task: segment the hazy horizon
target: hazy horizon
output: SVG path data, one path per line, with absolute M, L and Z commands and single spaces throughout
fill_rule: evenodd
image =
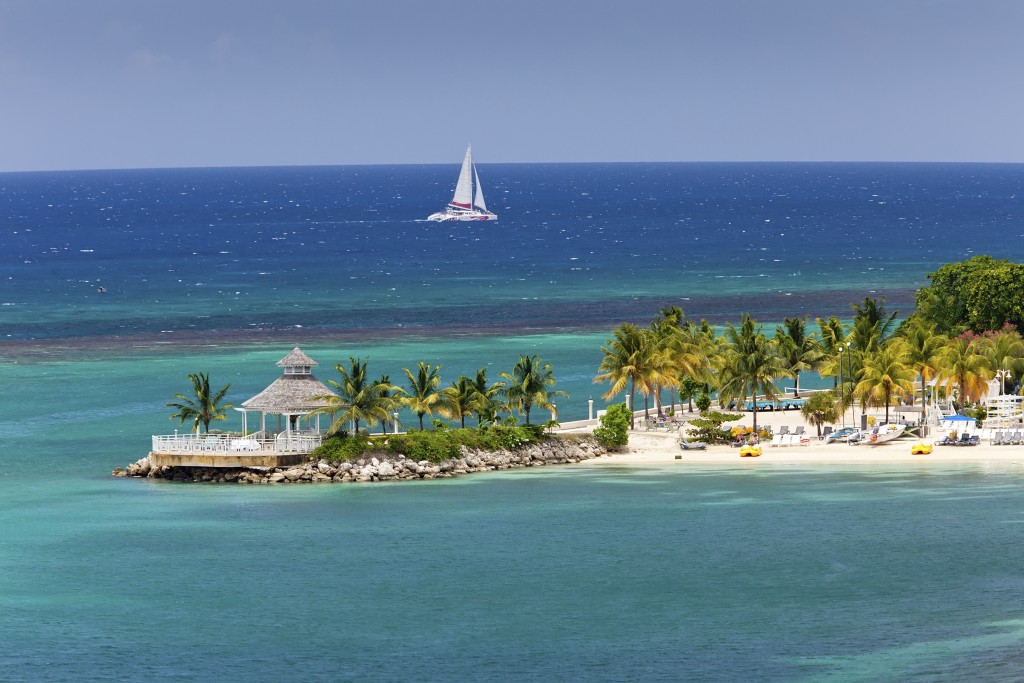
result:
M 480 163 L 687 162 L 949 162 L 1016 163 L 1024 161 L 1024 137 L 1017 134 L 1024 93 L 1012 87 L 1024 62 L 1018 38 L 1024 29 L 1024 5 L 1013 0 L 868 0 L 850 4 L 800 0 L 645 1 L 597 6 L 581 0 L 524 0 L 514 5 L 447 0 L 432 3 L 398 0 L 373 3 L 298 0 L 285 6 L 272 1 L 182 0 L 173 4 L 124 0 L 69 4 L 60 0 L 6 0 L 0 7 L 1 171 L 425 164 L 457 164 L 470 141 Z

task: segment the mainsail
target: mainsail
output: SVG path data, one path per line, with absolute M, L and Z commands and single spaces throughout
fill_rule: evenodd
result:
M 465 209 L 470 209 L 473 200 L 472 183 L 472 177 L 471 173 L 476 171 L 472 161 L 471 146 L 468 146 L 465 155 L 453 198 L 449 205 L 456 208 Z

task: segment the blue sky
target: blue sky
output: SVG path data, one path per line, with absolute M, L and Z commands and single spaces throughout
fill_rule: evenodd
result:
M 0 0 L 0 171 L 138 167 L 402 163 L 457 163 L 470 141 L 480 162 L 788 160 L 1024 161 L 1024 39 L 1024 2 L 1017 0 L 546 0 L 279 0 Z

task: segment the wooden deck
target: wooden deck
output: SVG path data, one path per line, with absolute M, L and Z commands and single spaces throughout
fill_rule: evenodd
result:
M 262 433 L 246 435 L 194 434 L 154 435 L 152 439 L 152 449 L 149 455 L 150 461 L 154 466 L 215 467 L 233 468 L 242 467 L 259 467 L 268 468 L 294 465 L 303 462 L 322 442 L 322 434 L 314 433 L 284 432 L 272 436 Z

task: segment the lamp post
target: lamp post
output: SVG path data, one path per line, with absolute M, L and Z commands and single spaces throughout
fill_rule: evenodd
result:
M 848 375 L 852 383 L 853 378 L 852 375 L 852 360 L 850 357 L 850 349 L 853 343 L 847 342 L 844 346 L 847 363 L 847 367 Z M 852 398 L 852 389 L 851 391 L 851 400 Z M 852 400 L 851 402 L 851 411 L 852 409 Z M 844 417 L 845 415 L 845 408 L 844 410 Z M 844 425 L 845 423 L 845 416 L 844 418 Z M 853 419 L 852 415 L 850 419 Z
M 839 358 L 840 362 L 839 367 L 839 378 L 840 400 L 840 405 L 842 406 L 844 391 L 843 384 L 843 354 L 844 346 L 841 342 L 839 346 Z M 842 412 L 842 425 L 845 429 L 845 406 Z
M 1005 379 L 1012 373 L 1007 369 L 1000 369 L 996 371 L 995 376 L 1000 379 L 1001 387 L 1001 395 L 1005 395 Z

